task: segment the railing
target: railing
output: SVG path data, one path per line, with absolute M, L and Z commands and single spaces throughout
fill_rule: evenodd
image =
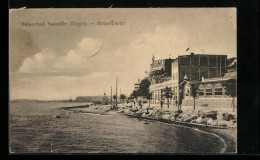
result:
M 177 84 L 177 80 L 176 82 L 172 80 L 167 80 L 169 81 L 160 82 L 162 83 L 151 84 L 150 89 L 153 89 L 159 87 L 163 87 L 170 86 L 176 84 Z
M 168 78 L 161 78 L 160 81 L 155 82 L 157 81 L 152 82 L 152 84 L 154 84 L 163 83 L 167 81 L 171 81 L 171 77 L 166 77 Z
M 231 78 L 232 77 L 217 77 L 213 78 L 208 78 L 206 79 L 205 77 L 204 81 L 201 82 L 207 82 L 219 80 L 227 80 Z

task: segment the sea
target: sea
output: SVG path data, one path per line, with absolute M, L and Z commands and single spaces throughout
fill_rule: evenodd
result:
M 9 105 L 9 149 L 11 154 L 25 154 L 30 153 L 35 154 L 39 153 L 54 154 L 85 154 L 91 153 L 96 154 L 111 153 L 115 154 L 122 153 L 148 153 L 157 154 L 161 153 L 166 154 L 205 153 L 203 154 L 219 153 L 223 150 L 224 144 L 220 138 L 214 135 L 190 128 L 154 121 L 150 121 L 126 116 L 119 114 L 95 114 L 74 112 L 62 109 L 60 107 L 77 106 L 82 103 L 70 102 L 55 102 L 29 101 L 13 102 L 11 101 Z

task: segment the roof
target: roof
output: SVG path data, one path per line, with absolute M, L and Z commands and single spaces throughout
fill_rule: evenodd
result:
M 198 55 L 201 56 L 228 56 L 225 54 L 195 54 L 194 52 L 194 55 L 188 54 L 180 55 L 177 57 L 190 56 Z
M 187 82 L 191 84 L 196 84 L 201 83 L 199 84 L 203 83 L 216 82 L 221 82 L 226 81 L 231 79 L 235 79 L 237 75 L 237 72 L 229 72 L 227 73 L 226 73 L 224 77 L 207 78 L 204 79 L 204 81 L 191 81 L 185 80 L 180 84 L 183 85 L 184 83 L 188 83 Z
M 188 80 L 188 77 L 185 72 L 184 80 Z
M 195 81 L 183 80 L 185 81 L 181 82 L 181 86 L 182 85 L 186 83 L 195 84 L 200 83 L 200 81 Z
M 237 74 L 237 72 L 235 71 L 233 72 L 224 73 L 226 74 L 223 76 L 228 78 L 229 76 L 230 80 L 232 78 L 236 78 Z
M 163 66 L 154 66 L 156 67 L 151 67 L 150 72 L 161 70 L 165 67 Z
M 237 61 L 237 59 L 235 57 L 227 67 L 228 68 L 236 67 Z

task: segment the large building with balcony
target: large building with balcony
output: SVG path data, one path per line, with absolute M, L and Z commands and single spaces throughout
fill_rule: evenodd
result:
M 156 60 L 153 56 L 150 68 L 149 77 L 151 82 L 150 89 L 150 93 L 151 91 L 153 96 L 152 103 L 159 104 L 161 100 L 167 102 L 163 95 L 163 90 L 167 87 L 171 89 L 173 94 L 172 98 L 170 100 L 170 104 L 176 104 L 176 103 L 180 97 L 180 95 L 183 100 L 191 98 L 188 87 L 188 83 L 200 83 L 200 96 L 204 98 L 216 98 L 225 96 L 225 91 L 221 83 L 226 80 L 233 76 L 234 78 L 234 72 L 230 77 L 231 73 L 226 73 L 227 69 L 227 55 L 196 54 L 192 53 L 190 55 L 186 55 L 180 56 L 174 59 L 166 59 Z M 211 93 L 208 93 L 208 88 L 211 88 Z M 184 81 L 188 82 L 184 86 Z M 215 85 L 211 85 L 214 83 Z

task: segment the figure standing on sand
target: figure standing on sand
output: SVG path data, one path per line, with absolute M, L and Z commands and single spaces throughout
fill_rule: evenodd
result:
M 142 101 L 141 100 L 137 101 L 139 102 L 139 105 L 142 110 Z
M 161 110 L 163 107 L 163 103 L 162 99 L 160 103 L 161 105 Z

